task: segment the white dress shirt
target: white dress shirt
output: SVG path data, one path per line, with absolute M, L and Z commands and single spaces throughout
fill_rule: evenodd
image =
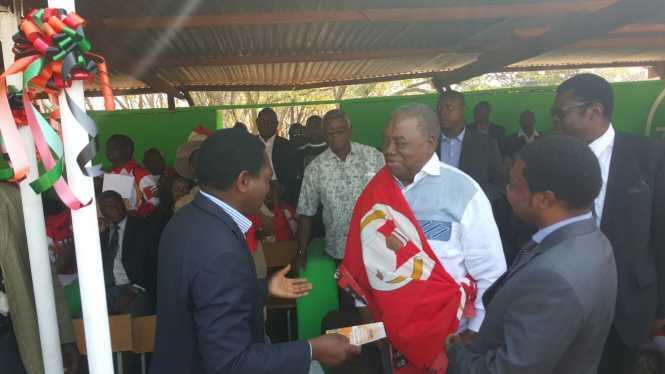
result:
M 277 178 L 275 170 L 273 163 L 272 157 L 274 145 L 275 140 L 278 134 L 274 134 L 271 138 L 266 141 L 260 136 L 258 136 L 260 140 L 264 143 L 265 147 L 265 151 L 270 163 L 273 174 L 272 175 L 272 180 L 277 180 Z
M 596 156 L 599 162 L 600 166 L 602 181 L 602 186 L 600 191 L 594 202 L 594 206 L 596 217 L 596 221 L 599 227 L 600 225 L 603 212 L 607 188 L 608 177 L 610 168 L 611 160 L 615 138 L 615 131 L 611 123 L 605 133 L 589 144 L 589 147 Z
M 506 262 L 498 229 L 493 216 L 490 202 L 478 184 L 461 171 L 440 161 L 437 155 L 433 154 L 431 158 L 415 176 L 413 183 L 407 186 L 398 183 L 410 205 L 412 204 L 407 193 L 416 186 L 423 183 L 430 183 L 445 173 L 446 179 L 445 183 L 451 188 L 447 191 L 440 191 L 441 194 L 450 194 L 451 199 L 456 199 L 456 189 L 461 186 L 474 188 L 475 192 L 464 208 L 459 222 L 452 222 L 451 229 L 452 233 L 447 241 L 442 240 L 428 239 L 428 243 L 446 271 L 459 283 L 469 274 L 476 281 L 478 289 L 477 297 L 475 301 L 476 315 L 471 320 L 463 319 L 460 323 L 460 332 L 467 329 L 478 331 L 484 319 L 485 311 L 482 301 L 482 295 L 506 270 Z M 411 206 L 418 220 L 418 207 Z M 442 206 L 441 209 L 446 210 L 453 207 Z
M 118 231 L 118 247 L 116 255 L 114 259 L 113 268 L 113 272 L 116 286 L 120 286 L 129 284 L 130 282 L 122 261 L 123 247 L 123 243 L 125 231 L 127 220 L 126 216 L 122 221 L 116 224 L 116 228 Z M 113 235 L 113 232 L 110 232 L 111 236 Z

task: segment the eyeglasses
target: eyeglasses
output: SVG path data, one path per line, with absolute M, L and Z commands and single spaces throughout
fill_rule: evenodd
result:
M 552 107 L 550 110 L 550 114 L 552 118 L 561 119 L 571 110 L 580 107 L 590 104 L 592 104 L 595 102 L 583 102 L 581 103 L 573 104 L 563 108 L 558 108 Z

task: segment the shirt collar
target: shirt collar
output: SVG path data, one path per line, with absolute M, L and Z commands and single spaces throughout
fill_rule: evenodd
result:
M 539 132 L 534 130 L 534 132 L 530 138 L 526 133 L 525 134 L 521 128 L 518 133 L 518 137 L 524 138 L 526 140 L 530 142 L 531 141 L 536 140 L 534 139 L 540 136 Z
M 127 221 L 127 217 L 125 217 L 125 218 L 116 224 L 115 225 L 119 230 L 120 231 L 125 231 Z
M 441 169 L 441 163 L 436 153 L 433 153 L 432 157 L 428 161 L 415 176 L 412 183 L 408 185 L 403 185 L 403 183 L 394 177 L 398 184 L 402 190 L 407 190 L 414 185 L 427 176 L 436 176 L 440 175 Z
M 581 221 L 592 218 L 592 214 L 593 213 L 589 212 L 584 214 L 572 217 L 558 222 L 554 224 L 547 227 L 541 229 L 532 236 L 533 241 L 539 244 L 547 237 L 557 230 L 565 226 Z
M 276 136 L 277 138 L 277 134 L 276 132 L 273 136 L 266 141 L 259 135 L 258 136 L 259 138 L 266 146 L 274 144 L 275 140 Z
M 463 142 L 466 130 L 466 127 L 465 127 L 460 134 L 453 138 L 449 138 L 444 134 L 442 132 L 442 139 L 445 140 L 458 140 L 459 142 Z
M 224 210 L 233 220 L 237 225 L 244 235 L 250 228 L 252 224 L 251 220 L 250 220 L 241 213 L 234 208 L 214 196 L 203 191 L 199 191 L 202 195 Z
M 330 147 L 329 147 L 324 151 L 328 153 L 328 157 L 329 159 L 341 161 L 341 159 L 332 151 Z M 350 142 L 350 149 L 349 153 L 346 158 L 346 160 L 348 160 L 350 156 L 355 154 L 354 150 L 357 146 L 354 142 Z
M 615 131 L 611 123 L 604 134 L 599 137 L 589 144 L 589 147 L 598 158 L 606 149 L 607 149 L 613 145 L 615 137 Z

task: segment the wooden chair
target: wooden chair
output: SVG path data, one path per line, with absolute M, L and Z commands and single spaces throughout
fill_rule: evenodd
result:
M 116 315 L 114 316 L 109 316 L 109 324 L 111 339 L 111 346 L 112 350 L 116 355 L 118 370 L 118 374 L 123 374 L 122 352 L 131 352 L 133 349 L 133 323 L 130 315 Z M 85 330 L 83 320 L 77 318 L 73 323 L 77 347 L 80 353 L 84 355 L 87 354 L 85 340 Z
M 297 254 L 297 243 L 293 241 L 268 242 L 264 240 L 263 245 L 264 255 L 269 275 L 275 271 L 280 269 L 291 263 Z M 267 308 L 271 310 L 285 310 L 287 318 L 287 335 L 289 340 L 293 339 L 291 319 L 292 312 L 296 309 L 296 304 L 294 300 L 287 300 L 276 298 L 269 296 L 267 303 Z
M 133 345 L 133 352 L 141 355 L 141 366 L 142 374 L 146 374 L 147 370 L 146 359 L 146 353 L 154 352 L 156 325 L 156 316 L 139 317 L 132 319 Z

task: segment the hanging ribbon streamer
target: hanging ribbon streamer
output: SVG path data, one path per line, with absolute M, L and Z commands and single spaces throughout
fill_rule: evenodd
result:
M 76 160 L 81 171 L 85 176 L 93 177 L 101 174 L 101 165 L 87 166 L 97 154 L 97 128 L 93 120 L 76 104 L 67 91 L 74 80 L 90 82 L 98 76 L 106 110 L 114 110 L 115 106 L 105 61 L 101 56 L 90 53 L 91 44 L 83 32 L 84 19 L 73 12 L 67 14 L 63 9 L 47 8 L 30 11 L 20 24 L 20 31 L 12 37 L 15 43 L 13 50 L 18 60 L 0 78 L 0 134 L 10 162 L 10 169 L 0 169 L 0 179 L 19 181 L 27 176 L 27 160 L 16 126 L 28 125 L 32 133 L 37 151 L 45 172 L 30 184 L 36 193 L 41 193 L 53 187 L 60 198 L 70 209 L 77 209 L 85 205 L 76 198 L 63 178 L 63 145 L 59 134 L 58 109 L 51 113 L 48 122 L 32 103 L 39 92 L 46 93 L 54 106 L 58 104 L 57 95 L 64 90 L 66 108 L 88 135 L 89 141 L 78 153 Z M 6 76 L 23 72 L 23 95 L 13 93 L 7 96 Z

